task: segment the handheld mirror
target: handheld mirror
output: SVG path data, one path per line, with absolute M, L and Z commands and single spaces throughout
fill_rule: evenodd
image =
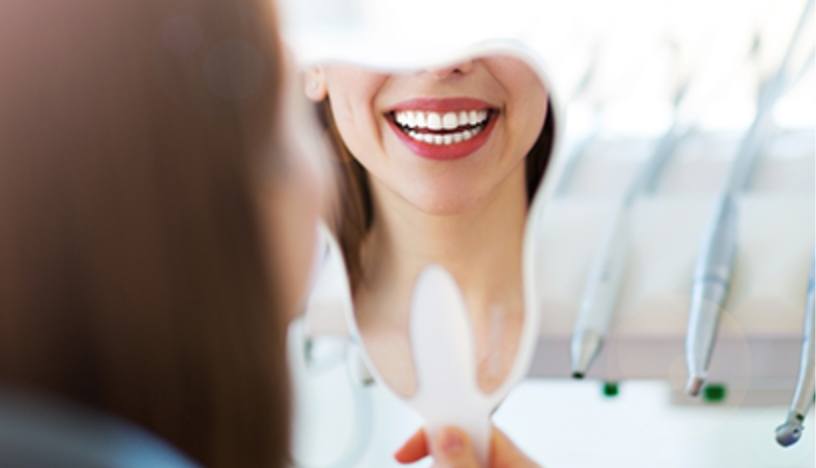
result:
M 524 258 L 528 213 L 550 160 L 554 135 L 554 121 L 548 89 L 528 54 L 497 46 L 493 51 L 420 68 L 384 71 L 368 67 L 335 63 L 306 69 L 305 93 L 316 102 L 335 146 L 340 168 L 341 206 L 329 242 L 344 258 L 346 298 L 354 305 L 343 307 L 349 332 L 361 344 L 363 359 L 375 379 L 396 394 L 424 418 L 430 433 L 442 426 L 457 425 L 469 433 L 483 460 L 487 460 L 491 414 L 515 384 L 526 374 L 538 333 L 538 310 L 525 295 L 529 281 Z

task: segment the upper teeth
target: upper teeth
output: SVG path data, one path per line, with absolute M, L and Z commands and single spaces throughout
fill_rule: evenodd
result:
M 410 128 L 418 128 L 434 130 L 440 130 L 444 129 L 449 130 L 464 126 L 470 126 L 482 124 L 488 119 L 488 110 L 462 110 L 462 111 L 442 113 L 421 111 L 400 111 L 395 113 L 395 121 L 402 126 Z

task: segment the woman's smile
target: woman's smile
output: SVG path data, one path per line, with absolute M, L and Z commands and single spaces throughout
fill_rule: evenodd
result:
M 306 91 L 310 99 L 328 104 L 339 143 L 364 169 L 372 190 L 385 196 L 396 194 L 403 201 L 425 213 L 444 214 L 462 213 L 512 190 L 523 196 L 525 192 L 526 157 L 542 132 L 548 108 L 547 91 L 534 69 L 519 59 L 495 55 L 462 61 L 446 67 L 422 69 L 390 74 L 351 65 L 337 64 L 309 69 Z
M 421 98 L 401 102 L 384 114 L 390 127 L 401 141 L 416 155 L 430 159 L 445 160 L 458 159 L 471 155 L 486 143 L 500 115 L 499 109 L 482 100 L 471 98 Z

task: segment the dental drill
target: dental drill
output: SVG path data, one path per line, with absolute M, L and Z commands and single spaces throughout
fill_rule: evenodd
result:
M 751 124 L 740 144 L 725 187 L 719 196 L 703 239 L 701 252 L 698 257 L 694 275 L 689 321 L 685 347 L 688 375 L 686 390 L 691 396 L 697 396 L 705 382 L 715 343 L 721 315 L 729 293 L 736 256 L 738 209 L 735 198 L 737 192 L 746 188 L 749 184 L 763 141 L 772 128 L 771 109 L 789 83 L 788 70 L 791 55 L 802 34 L 805 22 L 812 14 L 813 0 L 808 1 L 777 70 L 772 76 L 761 81 L 757 101 L 757 111 Z
M 785 447 L 795 444 L 800 438 L 804 428 L 803 423 L 806 415 L 812 406 L 816 395 L 815 379 L 816 375 L 814 368 L 816 348 L 814 338 L 814 324 L 816 313 L 814 302 L 814 273 L 816 267 L 816 257 L 811 264 L 808 284 L 805 311 L 803 336 L 799 371 L 794 393 L 785 422 L 776 429 L 776 440 L 780 445 Z
M 673 109 L 674 117 L 669 128 L 658 141 L 656 146 L 648 160 L 643 164 L 622 198 L 605 233 L 601 248 L 593 260 L 584 290 L 580 307 L 571 342 L 572 376 L 579 379 L 584 377 L 602 347 L 609 330 L 618 300 L 625 269 L 628 248 L 629 228 L 629 215 L 634 202 L 639 195 L 654 193 L 659 175 L 669 159 L 675 152 L 679 145 L 691 131 L 691 127 L 681 122 L 679 115 L 679 109 L 688 91 L 690 81 L 690 74 L 681 79 L 673 93 Z

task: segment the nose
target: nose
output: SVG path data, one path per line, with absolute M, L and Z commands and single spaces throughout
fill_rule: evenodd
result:
M 435 78 L 440 79 L 444 79 L 454 75 L 464 75 L 469 73 L 473 68 L 473 60 L 467 60 L 448 66 L 429 69 L 425 71 L 430 74 Z

